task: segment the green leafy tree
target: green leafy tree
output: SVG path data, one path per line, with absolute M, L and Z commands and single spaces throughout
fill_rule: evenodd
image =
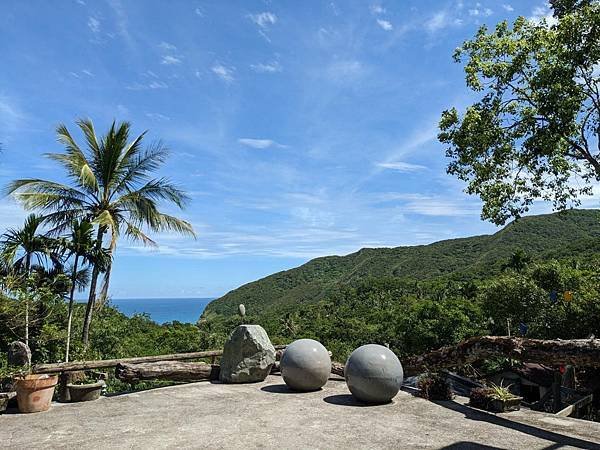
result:
M 0 240 L 1 255 L 5 265 L 6 276 L 12 276 L 12 280 L 9 284 L 15 286 L 20 284 L 22 288 L 28 286 L 27 280 L 32 274 L 33 265 L 42 266 L 49 259 L 60 266 L 59 257 L 56 251 L 56 241 L 41 234 L 40 229 L 43 219 L 40 215 L 31 214 L 26 219 L 22 228 L 18 229 L 10 229 L 5 232 Z M 29 346 L 30 310 L 30 300 L 32 296 L 31 289 L 19 289 L 19 298 L 23 299 L 25 315 L 25 330 L 24 337 L 25 343 Z
M 65 184 L 39 179 L 20 179 L 9 184 L 7 192 L 14 195 L 27 209 L 38 210 L 44 215 L 44 220 L 53 226 L 53 231 L 59 233 L 68 229 L 74 219 L 86 220 L 96 224 L 95 251 L 99 252 L 102 248 L 104 239 L 108 238 L 110 255 L 114 254 L 118 238 L 121 234 L 147 245 L 156 244 L 144 231 L 145 227 L 154 232 L 171 231 L 194 236 L 193 227 L 187 222 L 159 211 L 157 203 L 165 201 L 183 209 L 188 199 L 186 194 L 165 178 L 152 178 L 152 174 L 165 162 L 168 151 L 159 141 L 144 148 L 143 141 L 146 131 L 130 140 L 130 124 L 126 122 L 112 124 L 105 136 L 97 137 L 92 121 L 83 118 L 76 123 L 83 133 L 87 145 L 86 149 L 81 148 L 64 125 L 57 126 L 57 138 L 65 147 L 65 153 L 51 153 L 46 156 L 59 163 L 66 171 L 71 184 Z M 102 268 L 100 264 L 93 264 L 89 293 L 82 335 L 84 345 L 88 344 L 90 324 L 96 301 L 97 282 Z M 107 295 L 112 266 L 110 263 L 105 272 L 103 285 L 98 296 L 100 303 L 104 302 Z
M 579 204 L 579 196 L 591 194 L 592 182 L 600 178 L 600 3 L 596 0 L 557 0 L 553 2 L 555 19 L 537 22 L 520 17 L 511 25 L 502 21 L 491 32 L 483 25 L 473 39 L 465 42 L 456 51 L 454 57 L 457 62 L 465 62 L 466 82 L 470 89 L 481 94 L 481 98 L 461 114 L 454 108 L 444 111 L 440 123 L 439 141 L 447 145 L 446 155 L 451 159 L 448 172 L 469 183 L 465 191 L 479 196 L 483 201 L 482 217 L 499 225 L 527 211 L 532 202 L 538 198 L 553 202 L 556 210 Z

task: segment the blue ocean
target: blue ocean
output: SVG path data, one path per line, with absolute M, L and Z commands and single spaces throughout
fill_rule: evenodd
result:
M 130 317 L 137 313 L 147 313 L 152 320 L 160 324 L 167 322 L 176 321 L 184 323 L 195 323 L 199 318 L 208 303 L 214 299 L 210 298 L 156 298 L 146 299 L 142 298 L 138 299 L 116 299 L 112 298 L 110 304 L 126 315 Z

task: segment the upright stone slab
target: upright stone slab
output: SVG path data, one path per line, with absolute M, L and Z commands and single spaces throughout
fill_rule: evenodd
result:
M 31 366 L 31 352 L 29 348 L 25 343 L 18 341 L 14 341 L 9 344 L 8 355 L 8 366 Z
M 225 383 L 246 383 L 263 381 L 270 372 L 272 366 L 275 362 L 275 350 L 265 330 L 260 325 L 239 325 L 231 334 L 225 344 L 220 365 L 220 380 Z

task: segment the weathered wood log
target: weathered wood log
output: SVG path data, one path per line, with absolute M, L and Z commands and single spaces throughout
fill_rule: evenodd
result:
M 162 362 L 155 362 L 136 364 L 126 364 L 120 363 L 116 366 L 115 375 L 119 380 L 127 382 L 134 382 L 146 380 L 194 381 L 207 380 L 217 380 L 219 377 L 220 367 L 217 365 L 213 365 L 201 362 L 160 361 Z
M 118 364 L 135 364 L 166 361 L 176 361 L 191 360 L 205 358 L 209 358 L 213 359 L 223 355 L 223 350 L 211 350 L 207 351 L 173 354 L 139 357 L 105 360 L 83 361 L 77 361 L 65 363 L 37 364 L 32 369 L 32 373 L 40 374 L 47 373 L 57 373 L 69 371 L 76 371 L 114 367 Z M 275 345 L 275 350 L 285 349 L 285 345 Z
M 431 371 L 464 366 L 490 357 L 503 356 L 524 362 L 530 362 L 555 366 L 560 365 L 570 365 L 582 367 L 600 367 L 600 339 L 556 340 L 542 340 L 513 337 L 491 336 L 483 336 L 468 339 L 454 346 L 449 346 L 424 354 L 401 359 L 405 375 L 410 376 Z M 344 377 L 344 365 L 337 362 L 332 362 L 332 373 Z
M 600 367 L 600 339 L 559 340 L 543 340 L 513 337 L 491 336 L 484 336 L 468 339 L 454 346 L 449 346 L 423 355 L 404 358 L 402 362 L 406 374 L 411 375 L 423 372 L 467 365 L 476 361 L 496 356 L 504 356 L 524 362 L 530 362 L 551 365 L 571 365 L 583 367 Z

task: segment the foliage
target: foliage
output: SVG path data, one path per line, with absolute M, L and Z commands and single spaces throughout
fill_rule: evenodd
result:
M 195 236 L 192 227 L 188 222 L 158 211 L 158 202 L 169 202 L 182 209 L 188 200 L 187 195 L 166 178 L 152 178 L 153 174 L 165 161 L 169 151 L 159 142 L 144 148 L 143 142 L 146 132 L 130 140 L 130 124 L 126 122 L 119 123 L 113 122 L 105 136 L 97 137 L 92 120 L 83 119 L 76 122 L 84 136 L 87 147 L 82 150 L 66 127 L 61 124 L 56 129 L 58 141 L 66 147 L 64 153 L 49 153 L 47 157 L 60 164 L 67 174 L 70 184 L 65 184 L 39 179 L 22 179 L 11 182 L 6 188 L 6 192 L 15 196 L 26 209 L 40 211 L 45 223 L 53 226 L 52 232 L 61 233 L 69 229 L 75 219 L 89 221 L 97 226 L 95 249 L 100 253 L 105 235 L 110 236 L 109 253 L 114 254 L 118 237 L 122 234 L 146 245 L 156 244 L 144 231 L 144 227 L 154 232 L 169 231 Z M 96 299 L 96 283 L 102 266 L 94 262 L 92 272 L 88 305 L 83 331 L 83 340 L 87 344 L 90 323 Z M 112 268 L 110 262 L 105 269 L 104 283 L 101 290 L 100 301 L 105 302 Z
M 555 0 L 555 23 L 544 20 L 538 22 L 519 17 L 511 27 L 505 20 L 490 31 L 483 25 L 473 39 L 465 42 L 456 51 L 454 57 L 457 62 L 465 62 L 466 84 L 472 90 L 481 94 L 480 100 L 468 107 L 462 116 L 455 108 L 444 111 L 440 123 L 439 141 L 447 145 L 446 155 L 452 160 L 447 171 L 468 183 L 466 191 L 479 196 L 483 202 L 482 218 L 503 225 L 510 217 L 520 217 L 537 198 L 552 201 L 556 209 L 564 209 L 571 204 L 578 204 L 578 196 L 591 194 L 592 182 L 600 179 L 600 91 L 600 1 Z
M 509 388 L 510 386 L 507 387 L 499 386 L 491 382 L 489 388 L 491 393 L 489 394 L 490 398 L 497 400 L 505 401 L 513 399 L 518 398 L 518 397 L 510 392 Z
M 438 373 L 428 373 L 419 377 L 417 384 L 417 386 L 420 390 L 420 395 L 424 398 L 433 401 L 438 401 L 451 400 L 455 397 L 448 382 L 444 376 Z
M 289 313 L 294 313 L 300 305 L 322 300 L 343 286 L 353 286 L 369 278 L 393 277 L 398 281 L 397 294 L 411 293 L 416 296 L 435 298 L 446 295 L 465 294 L 471 298 L 478 289 L 477 280 L 486 279 L 503 271 L 512 255 L 522 250 L 528 259 L 541 260 L 575 258 L 586 260 L 595 259 L 600 252 L 600 212 L 593 210 L 572 210 L 556 214 L 527 217 L 511 224 L 493 235 L 443 241 L 424 246 L 370 249 L 363 249 L 350 255 L 317 258 L 297 268 L 274 274 L 243 286 L 210 303 L 202 317 L 209 320 L 216 316 L 231 316 L 237 313 L 237 308 L 240 303 L 246 304 L 247 315 L 276 316 L 280 318 Z

